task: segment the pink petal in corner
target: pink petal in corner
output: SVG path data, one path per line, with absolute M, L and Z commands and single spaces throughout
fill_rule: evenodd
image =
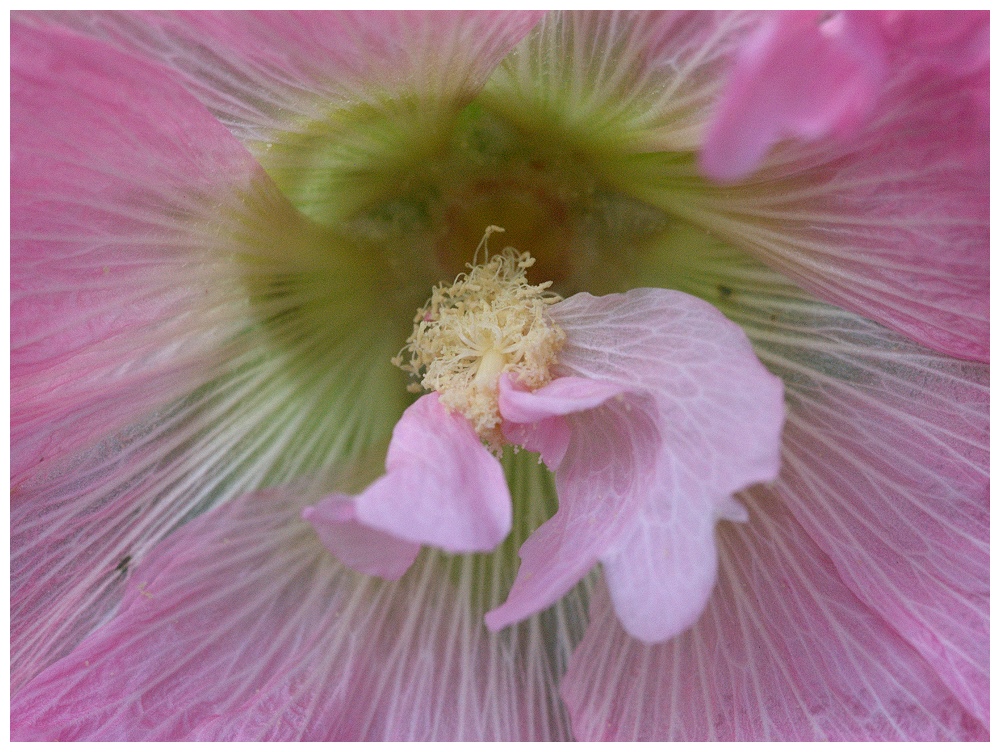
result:
M 711 123 L 701 157 L 702 168 L 711 178 L 726 182 L 742 179 L 756 168 L 769 148 L 783 138 L 796 137 L 810 141 L 835 132 L 846 132 L 859 125 L 872 108 L 886 74 L 883 47 L 876 35 L 859 33 L 865 28 L 845 25 L 843 15 L 824 20 L 818 11 L 781 12 L 748 43 L 734 68 Z
M 719 583 L 701 620 L 689 631 L 672 641 L 655 645 L 641 644 L 619 628 L 605 589 L 599 586 L 591 599 L 591 624 L 572 658 L 561 689 L 578 739 L 585 740 L 819 740 L 987 739 L 989 731 L 960 704 L 935 671 L 892 626 L 866 606 L 846 587 L 836 566 L 775 496 L 762 489 L 752 525 L 722 527 Z
M 445 557 L 421 557 L 412 574 L 393 584 L 363 579 L 336 562 L 321 548 L 312 530 L 299 517 L 300 498 L 288 490 L 274 489 L 238 498 L 195 519 L 162 542 L 130 572 L 119 613 L 11 697 L 11 734 L 15 739 L 80 740 L 322 741 L 487 739 L 496 740 L 563 738 L 563 728 L 530 700 L 539 690 L 552 697 L 554 676 L 545 661 L 510 660 L 510 645 L 489 640 L 471 603 L 468 587 L 452 581 Z

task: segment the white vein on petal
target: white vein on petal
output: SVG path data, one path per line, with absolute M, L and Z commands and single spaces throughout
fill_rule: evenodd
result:
M 765 365 L 785 380 L 790 414 L 786 423 L 783 477 L 798 477 L 811 492 L 795 504 L 792 512 L 812 530 L 824 532 L 817 538 L 839 564 L 847 585 L 877 611 L 887 606 L 897 609 L 894 624 L 931 657 L 943 657 L 955 670 L 941 677 L 969 709 L 984 720 L 988 711 L 983 703 L 988 675 L 984 644 L 974 636 L 986 628 L 981 611 L 988 597 L 988 515 L 985 498 L 988 482 L 988 365 L 959 361 L 925 349 L 874 323 L 812 299 L 773 272 L 740 257 L 712 255 L 682 262 L 687 290 L 717 303 L 730 318 L 745 327 Z M 880 545 L 895 550 L 919 585 L 905 588 L 873 558 L 865 572 L 877 585 L 880 596 L 873 602 L 865 596 L 871 585 L 860 581 L 844 563 L 867 555 L 868 547 L 856 535 L 866 528 Z M 877 530 L 863 508 L 843 509 L 839 491 L 823 479 L 825 467 L 835 461 L 852 470 L 857 483 L 864 483 L 870 504 L 895 514 Z M 836 441 L 850 417 L 851 436 L 883 435 L 888 421 L 907 428 L 905 434 L 894 434 L 885 470 L 860 461 Z M 940 536 L 963 542 L 960 557 L 952 546 L 918 555 L 900 545 L 925 538 L 917 518 L 931 522 Z M 826 449 L 804 449 L 800 440 L 819 430 L 827 432 Z M 922 455 L 935 458 L 932 465 L 910 458 L 907 447 L 919 445 Z M 897 511 L 894 494 L 917 505 Z M 925 644 L 922 635 L 937 635 L 937 644 Z M 942 469 L 955 474 L 953 481 L 938 477 Z M 730 288 L 723 299 L 717 289 L 720 284 Z
M 595 133 L 619 146 L 643 150 L 695 150 L 709 114 L 708 110 L 721 85 L 721 74 L 737 44 L 757 21 L 749 14 L 658 14 L 613 11 L 607 12 L 551 12 L 505 61 L 489 81 L 485 92 L 488 100 L 509 108 L 516 119 L 519 109 L 539 108 L 554 114 L 570 135 L 592 137 Z

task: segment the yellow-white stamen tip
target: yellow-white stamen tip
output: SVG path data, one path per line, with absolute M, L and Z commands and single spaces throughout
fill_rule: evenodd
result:
M 492 225 L 487 230 L 473 260 L 478 260 L 479 250 L 486 250 L 482 264 L 469 265 L 469 272 L 458 276 L 453 283 L 436 285 L 429 300 L 414 316 L 414 328 L 403 351 L 392 362 L 420 379 L 420 387 L 439 393 L 442 404 L 465 415 L 478 433 L 494 450 L 499 450 L 502 440 L 498 402 L 498 380 L 503 373 L 510 373 L 528 389 L 537 389 L 552 380 L 550 371 L 565 340 L 565 334 L 548 316 L 547 307 L 562 299 L 546 289 L 552 284 L 529 285 L 524 271 L 534 263 L 533 257 L 509 247 L 490 258 L 486 244 L 489 234 L 503 230 Z M 404 363 L 403 352 L 408 353 L 409 362 Z

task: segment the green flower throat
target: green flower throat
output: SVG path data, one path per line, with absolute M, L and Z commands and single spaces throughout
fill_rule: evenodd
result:
M 262 164 L 284 193 L 304 215 L 382 252 L 389 267 L 409 280 L 421 280 L 425 289 L 464 270 L 486 227 L 496 224 L 506 229 L 503 243 L 530 252 L 537 261 L 531 276 L 538 281 L 553 280 L 555 290 L 566 296 L 585 289 L 596 294 L 627 288 L 626 270 L 632 257 L 669 226 L 666 214 L 615 187 L 615 153 L 589 151 L 542 123 L 532 132 L 475 101 L 453 114 L 428 112 L 416 103 L 397 102 L 387 108 L 364 107 L 349 111 L 335 111 L 328 120 L 309 123 L 305 130 L 261 150 Z

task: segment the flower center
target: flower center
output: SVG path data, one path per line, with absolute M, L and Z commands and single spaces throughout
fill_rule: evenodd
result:
M 520 266 L 491 255 L 497 278 L 519 290 L 551 280 L 551 291 L 567 297 L 582 291 L 602 295 L 650 284 L 672 286 L 661 276 L 646 275 L 649 259 L 661 259 L 663 243 L 704 242 L 705 232 L 684 232 L 683 222 L 634 192 L 632 170 L 645 169 L 645 155 L 625 155 L 612 144 L 579 138 L 543 107 L 497 91 L 482 93 L 470 102 L 432 101 L 408 96 L 347 108 L 331 102 L 327 115 L 299 123 L 255 152 L 270 177 L 297 212 L 285 220 L 282 207 L 267 209 L 267 232 L 256 226 L 239 230 L 262 246 L 261 258 L 247 264 L 246 278 L 263 334 L 272 340 L 283 364 L 274 377 L 297 401 L 288 414 L 322 427 L 325 443 L 309 454 L 310 468 L 325 466 L 327 454 L 375 452 L 387 441 L 395 421 L 406 406 L 400 371 L 389 363 L 410 330 L 409 318 L 435 284 L 463 273 L 484 228 L 496 224 L 507 229 L 503 239 L 513 248 L 530 249 L 533 263 Z M 463 389 L 426 386 L 448 395 L 444 402 L 468 415 L 489 444 L 500 442 L 494 391 L 498 375 L 511 367 L 513 351 L 487 341 L 488 325 L 470 327 L 473 356 L 457 360 L 472 381 Z
M 442 404 L 466 416 L 479 435 L 496 451 L 502 444 L 497 384 L 501 373 L 512 373 L 526 388 L 537 389 L 551 381 L 550 369 L 565 340 L 564 332 L 548 317 L 547 308 L 562 298 L 548 291 L 551 281 L 534 286 L 528 283 L 525 271 L 536 262 L 531 255 L 508 246 L 491 258 L 486 245 L 491 232 L 503 232 L 502 228 L 489 226 L 467 274 L 460 274 L 453 283 L 434 286 L 431 297 L 414 317 L 414 328 L 403 351 L 409 353 L 409 362 L 404 363 L 402 351 L 392 362 L 421 380 L 409 387 L 414 391 L 424 389 L 438 392 Z M 486 254 L 483 263 L 475 265 L 480 249 Z

